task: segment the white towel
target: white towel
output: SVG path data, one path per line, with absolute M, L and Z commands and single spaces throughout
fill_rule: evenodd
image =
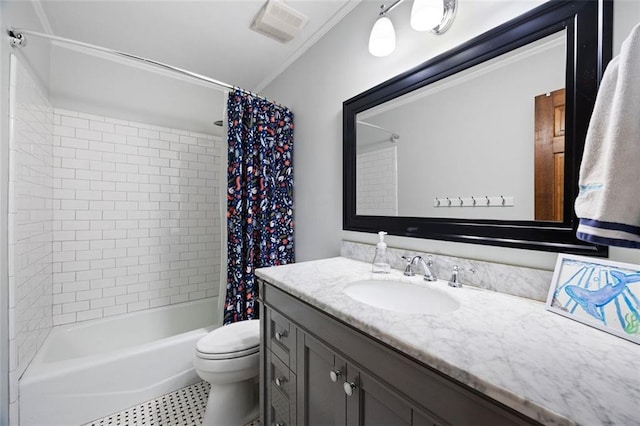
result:
M 580 191 L 575 203 L 575 208 L 579 221 L 577 237 L 582 240 L 604 245 L 640 248 L 640 24 L 632 30 L 630 35 L 623 43 L 620 55 L 614 58 L 607 67 L 600 86 L 585 143 L 584 154 L 580 170 L 579 183 Z

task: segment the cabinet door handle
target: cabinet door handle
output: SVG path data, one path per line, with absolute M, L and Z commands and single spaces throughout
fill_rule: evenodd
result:
M 356 383 L 352 382 L 344 382 L 343 387 L 346 395 L 348 396 L 352 396 L 353 394 L 353 390 L 357 387 Z
M 283 338 L 287 337 L 287 332 L 288 331 L 284 330 L 281 332 L 275 332 L 275 339 L 280 342 Z
M 287 381 L 286 378 L 282 377 L 283 378 L 276 378 L 274 381 L 276 385 L 276 386 L 281 387 Z
M 342 372 L 339 370 L 332 370 L 330 373 L 330 378 L 332 382 L 337 382 L 339 377 L 342 376 Z

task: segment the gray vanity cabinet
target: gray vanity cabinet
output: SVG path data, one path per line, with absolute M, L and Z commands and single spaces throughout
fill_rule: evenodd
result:
M 264 426 L 310 425 L 386 426 L 483 425 L 529 425 L 538 423 L 459 383 L 306 303 L 273 286 L 260 279 L 262 325 L 261 344 L 261 418 Z
M 413 415 L 414 408 L 389 388 L 380 383 L 371 375 L 326 346 L 309 334 L 299 331 L 298 336 L 298 368 L 299 374 L 298 387 L 298 423 L 310 425 L 333 425 L 337 426 L 380 425 L 408 426 L 413 425 L 435 425 L 435 422 L 425 422 L 426 418 L 418 413 Z

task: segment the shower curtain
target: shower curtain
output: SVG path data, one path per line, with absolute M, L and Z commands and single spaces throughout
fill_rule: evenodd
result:
M 288 108 L 282 107 L 261 98 L 237 90 L 230 94 L 227 105 L 228 127 L 227 248 L 227 282 L 223 324 L 258 318 L 257 300 L 258 288 L 254 274 L 256 268 L 294 263 L 293 180 L 292 151 L 293 147 L 293 114 Z

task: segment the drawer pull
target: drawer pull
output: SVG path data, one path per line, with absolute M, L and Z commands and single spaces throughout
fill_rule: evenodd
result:
M 337 382 L 338 379 L 341 375 L 342 377 L 342 372 L 339 370 L 332 370 L 330 373 L 330 378 L 332 382 Z
M 286 378 L 282 377 L 284 378 L 276 378 L 274 381 L 277 387 L 282 387 L 285 382 L 286 384 Z
M 288 334 L 286 330 L 281 331 L 283 332 L 275 332 L 275 339 L 280 342 L 281 342 L 283 338 L 287 337 L 287 333 Z
M 352 382 L 344 382 L 343 387 L 346 395 L 348 396 L 352 396 L 353 394 L 353 390 L 357 388 L 356 383 Z

